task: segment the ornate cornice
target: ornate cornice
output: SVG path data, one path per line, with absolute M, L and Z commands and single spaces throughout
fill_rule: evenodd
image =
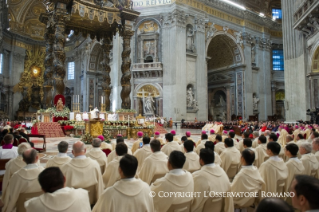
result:
M 173 10 L 175 11 L 164 14 L 161 15 L 161 19 L 163 28 L 171 27 L 173 26 L 177 26 L 181 27 L 186 28 L 186 24 L 187 16 L 184 12 L 185 11 L 179 10 Z

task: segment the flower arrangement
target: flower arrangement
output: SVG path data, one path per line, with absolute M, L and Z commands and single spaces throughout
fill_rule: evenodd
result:
M 45 110 L 46 109 L 41 109 L 37 111 L 37 113 L 41 113 L 45 112 L 47 113 L 51 113 L 56 117 L 68 117 L 70 112 L 69 108 L 65 107 L 64 107 L 62 111 L 57 111 L 55 107 L 50 107 L 52 108 L 49 108 Z
M 67 126 L 64 126 L 64 130 L 66 131 L 70 131 L 74 129 L 74 127 L 69 125 L 65 125 Z
M 102 134 L 104 138 L 105 142 L 110 143 L 111 141 L 111 135 L 109 131 L 110 130 L 103 130 L 103 134 Z
M 89 134 L 91 133 L 87 133 L 83 135 L 82 136 L 81 141 L 82 141 L 86 144 L 91 144 L 93 139 L 91 135 Z

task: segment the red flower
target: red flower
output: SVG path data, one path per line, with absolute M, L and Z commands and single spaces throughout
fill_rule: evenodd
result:
M 75 128 L 72 126 L 66 125 L 68 126 L 64 126 L 64 130 L 67 131 L 73 130 Z

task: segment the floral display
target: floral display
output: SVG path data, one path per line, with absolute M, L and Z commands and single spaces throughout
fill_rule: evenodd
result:
M 70 131 L 74 129 L 74 127 L 69 125 L 67 125 L 63 127 L 65 131 Z

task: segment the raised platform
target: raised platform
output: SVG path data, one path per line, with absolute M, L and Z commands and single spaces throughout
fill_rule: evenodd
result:
M 65 134 L 64 134 L 62 129 L 59 123 L 55 122 L 50 122 L 52 123 L 46 122 L 40 122 L 37 124 L 38 132 L 41 135 L 45 135 L 47 139 L 48 138 L 63 137 L 65 137 Z

